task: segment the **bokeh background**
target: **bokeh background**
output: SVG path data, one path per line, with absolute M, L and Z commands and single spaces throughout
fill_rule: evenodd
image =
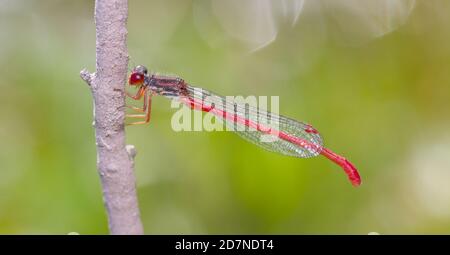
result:
M 297 159 L 266 152 L 228 132 L 173 132 L 170 123 L 174 111 L 166 98 L 154 98 L 151 125 L 127 128 L 128 143 L 137 147 L 136 170 L 139 200 L 146 234 L 338 234 L 366 234 L 373 231 L 382 234 L 449 234 L 450 225 L 450 2 L 445 0 L 301 1 L 239 1 L 133 0 L 129 2 L 128 43 L 131 58 L 130 65 L 143 64 L 155 71 L 180 75 L 189 82 L 224 95 L 280 95 L 280 113 L 311 123 L 321 132 L 327 146 L 349 158 L 360 170 L 363 180 L 361 187 L 355 188 L 350 185 L 340 168 L 323 158 Z M 95 28 L 93 18 L 94 1 L 30 0 L 0 0 L 0 234 L 65 234 L 73 231 L 82 234 L 107 234 L 107 223 L 96 164 L 91 95 L 89 89 L 79 77 L 81 68 L 95 69 Z

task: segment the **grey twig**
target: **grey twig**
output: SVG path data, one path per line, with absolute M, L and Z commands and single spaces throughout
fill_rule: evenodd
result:
M 80 76 L 87 84 L 87 85 L 91 86 L 92 81 L 94 76 L 96 75 L 94 74 L 89 73 L 89 72 L 85 67 L 84 69 L 80 71 Z
M 125 95 L 124 90 L 128 66 L 127 37 L 127 31 L 126 27 L 128 12 L 128 5 L 127 0 L 95 0 L 96 47 L 96 74 L 91 74 L 85 69 L 80 72 L 80 77 L 90 85 L 94 101 L 94 122 L 97 150 L 97 165 L 102 185 L 104 202 L 107 210 L 110 234 L 143 234 L 143 229 L 141 221 L 135 184 L 134 167 L 134 157 L 135 153 L 134 147 L 125 145 L 124 114 Z

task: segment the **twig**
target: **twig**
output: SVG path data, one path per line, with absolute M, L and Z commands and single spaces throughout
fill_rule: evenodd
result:
M 105 206 L 107 210 L 110 234 L 143 234 L 143 228 L 141 222 L 135 185 L 134 166 L 134 157 L 136 153 L 133 146 L 125 145 L 124 116 L 124 108 L 125 100 L 124 85 L 126 81 L 128 62 L 127 43 L 126 45 L 127 31 L 126 26 L 128 11 L 128 5 L 127 0 L 96 0 L 95 5 L 96 40 L 96 73 L 91 74 L 85 69 L 80 72 L 80 77 L 90 85 L 94 101 L 94 120 L 97 150 L 97 165 L 101 180 Z

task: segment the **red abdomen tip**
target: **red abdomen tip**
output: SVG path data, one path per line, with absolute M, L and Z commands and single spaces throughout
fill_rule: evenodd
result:
M 353 186 L 357 187 L 358 186 L 361 184 L 361 178 L 356 168 L 352 163 L 347 160 L 345 160 L 345 162 L 342 167 L 344 168 L 344 170 L 346 173 Z
M 361 178 L 356 168 L 353 164 L 343 157 L 326 148 L 322 148 L 321 154 L 329 159 L 338 165 L 342 167 L 352 184 L 352 185 L 356 187 L 360 185 L 361 183 Z

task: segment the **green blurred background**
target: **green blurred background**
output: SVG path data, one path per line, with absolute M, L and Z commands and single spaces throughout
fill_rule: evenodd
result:
M 130 65 L 143 64 L 156 71 L 177 74 L 192 83 L 223 95 L 280 95 L 280 113 L 310 123 L 322 133 L 326 146 L 348 157 L 359 169 L 363 179 L 362 187 L 352 188 L 339 167 L 323 158 L 297 159 L 266 152 L 228 132 L 174 132 L 170 126 L 173 110 L 165 98 L 155 98 L 153 102 L 152 122 L 149 126 L 127 127 L 127 140 L 137 148 L 136 171 L 140 206 L 146 234 L 237 234 L 256 233 L 293 234 L 378 233 L 437 234 L 450 233 L 450 1 L 417 1 L 408 19 L 393 32 L 376 37 L 341 32 L 326 12 L 314 11 L 302 13 L 295 27 L 281 21 L 276 24 L 277 38 L 264 48 L 253 51 L 202 16 L 207 1 L 163 0 L 150 1 L 134 0 L 130 2 L 128 46 L 131 58 Z M 0 233 L 102 234 L 108 231 L 99 178 L 97 173 L 91 98 L 89 89 L 78 76 L 83 67 L 95 71 L 95 28 L 93 20 L 94 1 L 26 1 L 0 0 Z

